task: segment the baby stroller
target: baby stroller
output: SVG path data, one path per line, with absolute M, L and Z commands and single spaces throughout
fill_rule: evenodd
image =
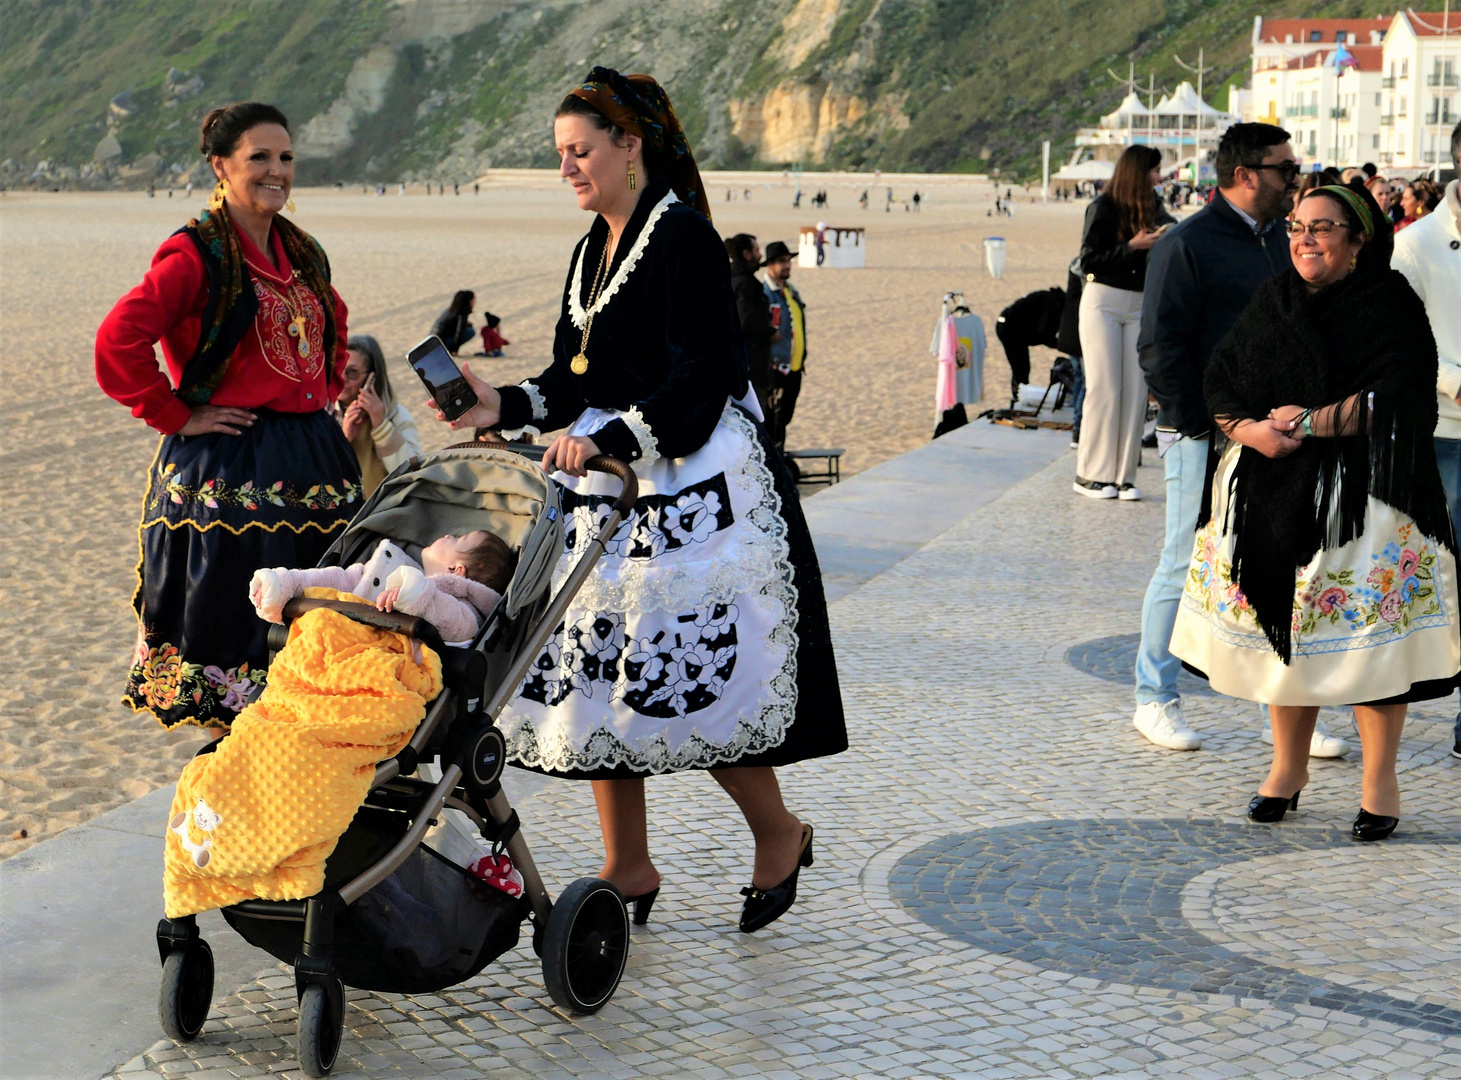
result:
M 410 635 L 440 653 L 444 687 L 405 749 L 377 766 L 373 788 L 326 863 L 324 890 L 308 899 L 285 901 L 247 900 L 222 909 L 223 918 L 247 941 L 294 966 L 298 1003 L 298 1058 L 304 1073 L 319 1078 L 332 1070 L 343 1036 L 344 986 L 399 993 L 428 993 L 463 982 L 517 944 L 523 919 L 532 921 L 532 942 L 554 1004 L 576 1013 L 593 1013 L 611 999 L 629 955 L 629 922 L 622 894 L 607 880 L 580 878 L 551 900 L 499 782 L 506 758 L 505 740 L 494 724 L 636 499 L 638 479 L 624 463 L 603 456 L 590 460 L 588 468 L 618 476 L 622 490 L 593 542 L 554 596 L 549 587 L 565 534 L 556 488 L 540 468 L 508 450 L 463 444 L 403 464 L 383 482 L 321 561 L 324 566 L 362 561 L 387 536 L 417 556 L 422 545 L 445 533 L 490 528 L 519 553 L 518 566 L 500 604 L 469 648 L 447 647 L 429 622 L 364 605 L 296 597 L 284 609 L 285 624 L 271 630 L 270 648 L 283 648 L 289 621 L 317 607 L 329 607 L 367 625 Z M 162 1028 L 174 1039 L 187 1042 L 199 1035 L 211 1006 L 214 962 L 194 916 L 160 921 L 156 936 L 162 965 L 159 1007 Z M 525 882 L 520 898 L 491 887 L 423 844 L 423 837 L 447 807 L 464 814 L 495 848 L 505 848 Z M 439 756 L 441 776 L 435 783 L 413 774 Z

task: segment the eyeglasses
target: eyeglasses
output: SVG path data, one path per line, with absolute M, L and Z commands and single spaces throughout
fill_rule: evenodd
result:
M 1278 171 L 1286 182 L 1293 182 L 1300 174 L 1300 167 L 1298 163 L 1293 161 L 1253 165 L 1243 167 L 1255 170 L 1273 170 Z
M 1346 223 L 1323 219 L 1316 219 L 1310 222 L 1292 221 L 1288 223 L 1287 230 L 1291 237 L 1302 237 L 1307 231 L 1317 239 L 1328 237 L 1335 227 L 1348 227 Z

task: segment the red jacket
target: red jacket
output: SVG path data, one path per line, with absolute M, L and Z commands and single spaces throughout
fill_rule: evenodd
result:
M 207 300 L 207 272 L 193 241 L 181 232 L 161 244 L 142 283 L 120 299 L 98 329 L 95 351 L 96 377 L 103 391 L 163 434 L 176 433 L 189 419 L 190 407 L 173 393 L 188 360 L 194 355 L 201 329 L 200 322 Z M 211 397 L 210 404 L 305 414 L 327 407 L 338 393 L 347 352 L 346 306 L 332 288 L 336 335 L 331 364 L 324 364 L 324 313 L 317 296 L 294 273 L 276 231 L 269 234 L 278 270 L 240 230 L 241 245 L 260 306 L 253 325 L 236 348 L 224 378 Z M 287 333 L 295 313 L 305 316 L 309 353 L 300 358 L 296 340 Z M 159 369 L 153 349 L 160 341 L 168 374 Z

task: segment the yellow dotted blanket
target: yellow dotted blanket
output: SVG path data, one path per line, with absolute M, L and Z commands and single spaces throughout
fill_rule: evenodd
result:
M 334 611 L 314 610 L 292 623 L 287 644 L 270 667 L 267 686 L 259 699 L 242 711 L 215 752 L 191 760 L 179 778 L 165 843 L 164 891 L 166 915 L 176 918 L 252 898 L 278 900 L 307 898 L 323 888 L 325 862 L 369 791 L 377 763 L 396 754 L 407 743 L 442 687 L 440 658 L 429 649 L 420 649 L 418 663 L 408 637 L 363 626 Z M 358 600 L 335 590 L 310 588 L 306 596 Z

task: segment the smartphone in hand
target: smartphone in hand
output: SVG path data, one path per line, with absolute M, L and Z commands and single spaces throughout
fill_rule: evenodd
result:
M 438 408 L 448 421 L 455 420 L 478 404 L 478 398 L 460 371 L 455 360 L 439 337 L 432 334 L 412 348 L 407 355 L 407 361 L 423 383 Z

